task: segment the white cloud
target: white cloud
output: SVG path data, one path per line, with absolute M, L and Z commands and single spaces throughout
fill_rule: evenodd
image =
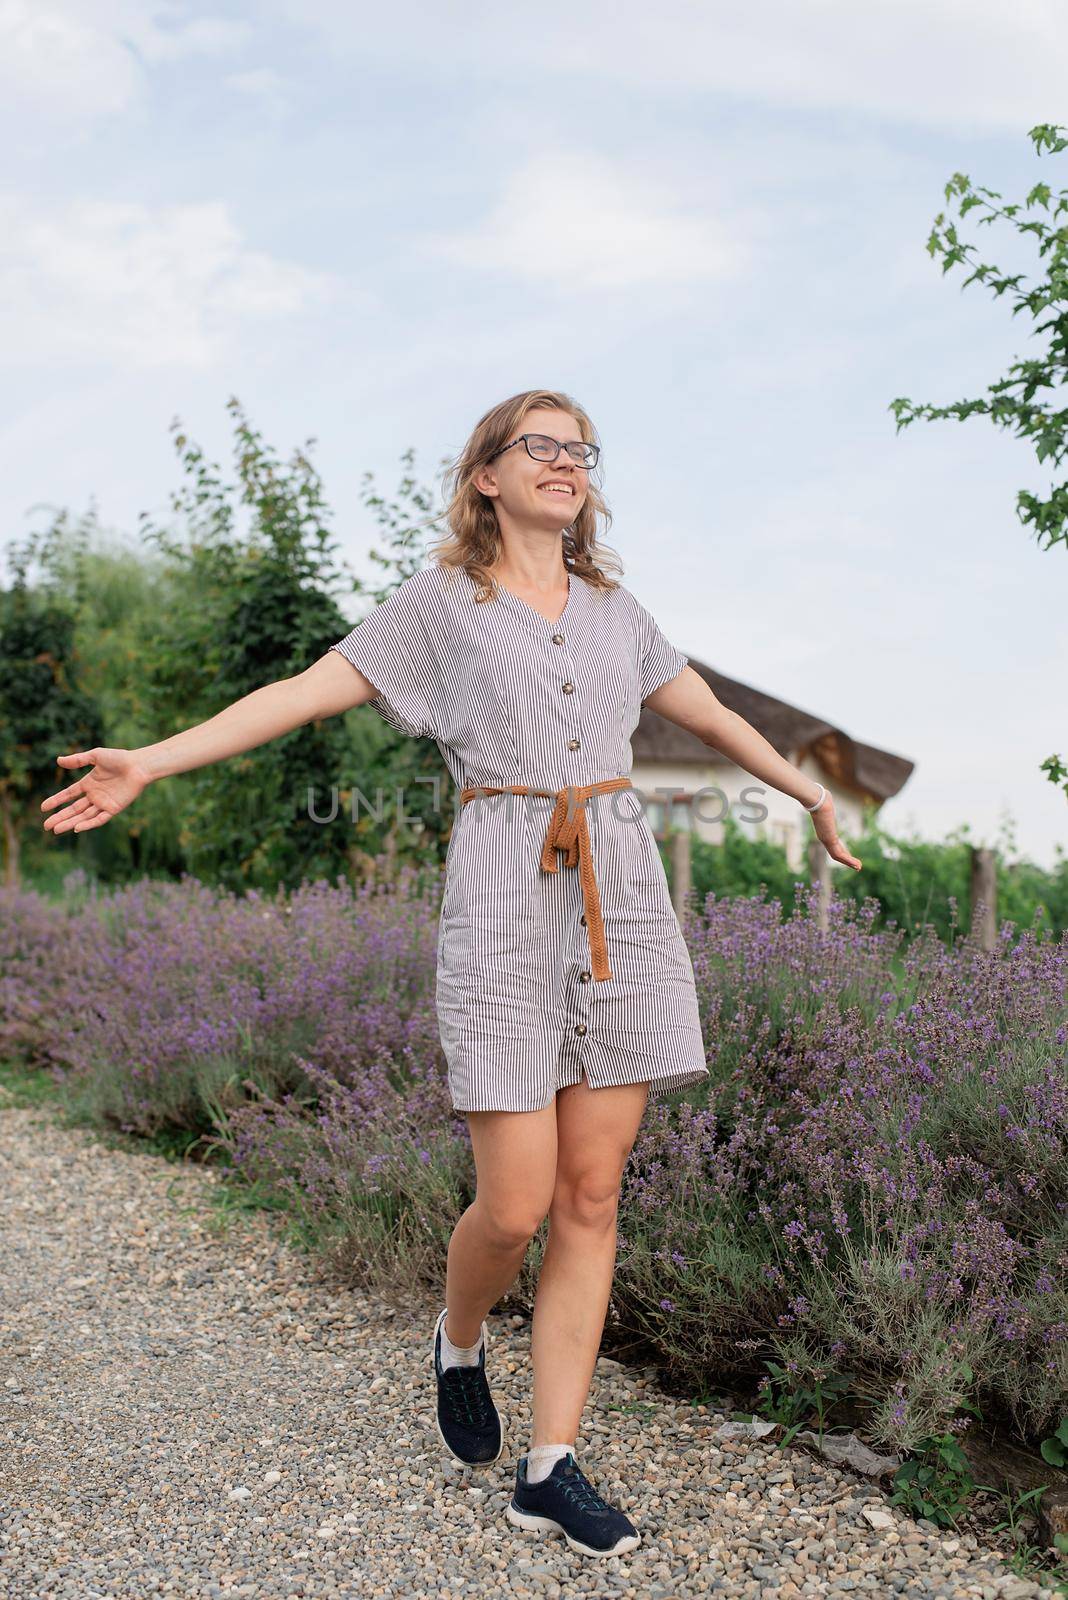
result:
M 262 108 L 272 111 L 288 109 L 290 102 L 289 86 L 281 74 L 268 66 L 228 74 L 223 80 L 223 87 Z
M 475 268 L 493 269 L 574 292 L 623 289 L 646 285 L 674 285 L 736 276 L 748 259 L 747 233 L 755 224 L 732 210 L 730 227 L 701 214 L 697 204 L 669 193 L 662 182 L 634 177 L 592 151 L 553 149 L 533 155 L 511 174 L 494 209 L 467 231 L 423 236 L 427 251 Z
M 251 36 L 249 24 L 209 15 L 189 17 L 187 8 L 170 0 L 97 0 L 89 7 L 77 0 L 0 0 L 0 97 L 10 107 L 26 106 L 37 120 L 43 116 L 74 123 L 120 114 L 138 106 L 145 88 L 145 66 L 199 56 L 217 57 L 231 53 Z
M 171 4 L 161 5 L 157 3 L 148 8 L 138 7 L 131 38 L 135 48 L 147 61 L 175 61 L 197 56 L 215 58 L 231 54 L 252 38 L 252 30 L 249 24 L 229 18 L 208 15 L 192 18 L 183 17 L 184 7 Z
M 311 9 L 301 0 L 272 0 L 275 12 L 328 38 L 331 49 L 393 61 L 409 75 L 420 69 L 439 80 L 461 64 L 465 79 L 492 82 L 504 92 L 526 93 L 550 75 L 575 90 L 601 81 L 631 85 L 648 95 L 670 91 L 716 91 L 723 99 L 816 110 L 840 109 L 931 126 L 969 124 L 1024 130 L 1038 121 L 1062 119 L 1068 75 L 1068 14 L 1057 0 L 866 0 L 752 0 L 744 7 L 721 0 L 664 0 L 655 9 L 632 0 L 589 0 L 571 9 L 549 45 L 532 31 L 526 12 L 509 13 L 488 0 L 428 5 L 425 0 L 396 0 L 378 22 L 350 0 L 321 0 Z
M 339 282 L 333 275 L 280 260 L 248 246 L 222 201 L 150 207 L 131 203 L 77 201 L 45 208 L 20 196 L 0 197 L 0 335 L 8 360 L 100 361 L 129 368 L 166 367 L 205 368 L 228 349 L 236 325 L 252 318 L 264 322 L 296 315 L 329 297 Z
M 0 89 L 8 103 L 31 106 L 38 116 L 48 111 L 72 120 L 122 112 L 136 99 L 140 84 L 140 69 L 123 41 L 78 13 L 73 5 L 37 4 L 32 0 L 0 0 Z

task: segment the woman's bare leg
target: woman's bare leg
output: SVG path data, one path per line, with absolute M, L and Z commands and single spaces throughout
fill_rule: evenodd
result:
M 557 1157 L 556 1109 L 553 1103 L 535 1112 L 483 1111 L 467 1113 L 477 1173 L 476 1197 L 454 1227 L 448 1248 L 445 1333 L 454 1345 L 470 1348 L 478 1339 L 484 1317 L 518 1277 L 529 1243 L 547 1213 L 554 1189 Z
M 556 1179 L 549 1211 L 549 1232 L 534 1303 L 532 1343 L 534 1374 L 533 1445 L 575 1440 L 591 1382 L 607 1310 L 615 1265 L 619 1184 L 648 1100 L 649 1083 L 592 1089 L 584 1077 L 556 1094 Z

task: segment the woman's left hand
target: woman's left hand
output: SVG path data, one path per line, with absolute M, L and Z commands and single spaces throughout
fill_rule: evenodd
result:
M 822 802 L 811 815 L 817 836 L 827 850 L 832 859 L 858 870 L 862 868 L 862 862 L 850 853 L 846 847 L 838 837 L 833 800 L 828 791 Z

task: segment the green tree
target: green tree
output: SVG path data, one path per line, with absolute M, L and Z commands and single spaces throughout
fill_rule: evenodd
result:
M 792 872 L 782 845 L 754 833 L 752 829 L 742 826 L 730 811 L 723 818 L 722 840 L 715 845 L 695 835 L 691 841 L 691 879 L 697 906 L 703 906 L 708 893 L 715 893 L 717 900 L 753 896 L 764 886 L 768 892 L 768 898 L 778 898 L 787 909 L 793 905 L 794 885 L 801 875 Z M 663 851 L 666 867 L 670 873 L 669 861 Z
M 8 544 L 8 559 L 13 575 L 11 586 L 0 591 L 0 812 L 5 884 L 16 887 L 21 880 L 21 836 L 30 824 L 41 827 L 40 801 L 54 789 L 57 773 L 56 757 L 74 740 L 78 745 L 99 743 L 103 723 L 99 706 L 79 685 L 74 615 L 57 582 L 54 560 L 64 531 L 54 523 L 48 530 Z M 31 585 L 27 576 L 36 559 L 42 571 L 38 583 Z
M 872 810 L 868 812 L 862 833 L 850 837 L 850 846 L 865 863 L 860 873 L 835 871 L 832 876 L 833 893 L 861 905 L 871 897 L 879 902 L 878 927 L 896 926 L 910 938 L 928 926 L 948 944 L 970 925 L 971 874 L 969 824 L 962 824 L 941 841 L 888 833 Z M 808 871 L 793 872 L 782 846 L 755 833 L 730 814 L 724 818 L 723 839 L 715 845 L 695 836 L 691 844 L 691 867 L 695 906 L 700 909 L 710 891 L 719 900 L 755 896 L 763 889 L 780 903 L 784 917 L 792 913 L 795 883 L 808 881 Z M 1058 848 L 1053 869 L 1048 871 L 1025 859 L 1010 859 L 1014 842 L 1007 827 L 995 849 L 999 920 L 1013 922 L 1018 929 L 1033 927 L 1058 939 L 1068 928 L 1068 854 Z M 662 856 L 670 877 L 670 853 L 664 846 Z
M 99 707 L 105 745 L 131 749 L 152 742 L 158 735 L 143 665 L 174 610 L 182 575 L 128 535 L 102 527 L 93 508 L 79 520 L 77 538 L 68 534 L 57 547 L 51 568 L 74 617 L 74 638 L 80 686 Z M 134 807 L 109 826 L 78 838 L 69 834 L 56 838 L 37 829 L 26 852 L 27 869 L 38 887 L 46 888 L 71 867 L 71 856 L 99 880 L 114 882 L 144 874 L 178 876 L 186 865 L 179 838 L 182 821 L 180 788 L 153 784 Z M 69 512 L 58 512 L 54 525 L 57 533 L 69 528 Z M 69 782 L 72 774 L 60 771 L 54 789 Z
M 141 515 L 141 533 L 169 559 L 177 575 L 169 614 L 142 662 L 149 699 L 155 709 L 155 740 L 205 719 L 260 686 L 299 673 L 349 629 L 334 591 L 369 592 L 338 560 L 320 476 L 311 461 L 312 439 L 283 463 L 251 425 L 235 397 L 226 406 L 234 418 L 236 481 L 228 483 L 176 420 L 171 429 L 186 480 L 170 499 L 178 531 Z M 427 825 L 418 813 L 421 805 L 436 824 L 433 785 L 413 782 L 421 770 L 443 772 L 440 756 L 430 741 L 405 740 L 362 708 L 348 717 L 315 721 L 241 755 L 182 776 L 182 840 L 190 872 L 233 888 L 269 888 L 363 868 L 383 847 L 396 855 L 400 837 L 414 854 L 425 853 Z M 381 790 L 386 827 L 370 812 L 359 812 L 354 829 L 349 808 L 354 787 L 374 806 Z M 404 791 L 406 822 L 397 825 L 395 797 Z M 331 812 L 335 790 L 339 806 L 332 822 L 323 824 Z
M 443 862 L 456 813 L 457 798 L 436 743 L 400 735 L 383 723 L 374 712 L 353 712 L 353 750 L 358 771 L 382 771 L 395 796 L 403 792 L 405 813 L 410 822 L 389 828 L 385 840 L 388 861 L 401 860 L 412 866 L 426 861 L 432 870 Z M 386 581 L 381 585 L 359 585 L 372 604 L 379 604 L 395 586 L 424 565 L 426 528 L 441 522 L 441 514 L 433 511 L 436 496 L 431 488 L 419 482 L 415 474 L 415 450 L 409 446 L 400 457 L 402 472 L 395 499 L 388 499 L 377 490 L 373 472 L 364 472 L 360 497 L 379 526 L 382 547 L 369 545 L 368 556 L 382 570 Z M 365 831 L 375 838 L 367 819 L 359 819 L 355 839 L 361 843 Z M 448 457 L 439 461 L 439 470 L 448 465 Z
M 970 269 L 962 288 L 976 281 L 987 286 L 997 299 L 1007 294 L 1014 317 L 1023 312 L 1033 323 L 1031 334 L 1048 336 L 1041 354 L 1012 362 L 1006 376 L 988 385 L 985 395 L 940 406 L 898 398 L 891 402 L 898 432 L 916 419 L 957 419 L 985 414 L 997 426 L 1033 443 L 1038 463 L 1060 470 L 1068 452 L 1068 403 L 1064 394 L 1068 371 L 1068 190 L 1053 191 L 1046 182 L 1035 183 L 1023 202 L 1004 202 L 999 192 L 973 183 L 959 171 L 945 184 L 945 199 L 961 219 L 974 212 L 976 224 L 1006 223 L 1037 248 L 1038 269 L 1034 279 L 979 261 L 976 245 L 962 238 L 954 221 L 939 211 L 926 244 L 931 257 L 941 256 L 943 274 L 961 265 Z M 1032 530 L 1041 550 L 1063 542 L 1068 549 L 1068 481 L 1053 482 L 1045 498 L 1025 488 L 1018 492 L 1016 510 L 1021 523 Z M 1036 153 L 1062 154 L 1068 147 L 1064 126 L 1040 123 L 1028 131 Z M 1068 796 L 1068 767 L 1059 755 L 1050 755 L 1040 766 L 1051 781 L 1062 785 Z

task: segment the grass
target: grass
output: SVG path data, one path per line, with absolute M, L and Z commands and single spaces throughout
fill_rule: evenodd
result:
M 45 1104 L 53 1104 L 60 1110 L 63 1100 L 61 1088 L 53 1082 L 49 1074 L 39 1071 L 22 1067 L 5 1061 L 0 1061 L 0 1107 L 16 1109 L 26 1109 Z

